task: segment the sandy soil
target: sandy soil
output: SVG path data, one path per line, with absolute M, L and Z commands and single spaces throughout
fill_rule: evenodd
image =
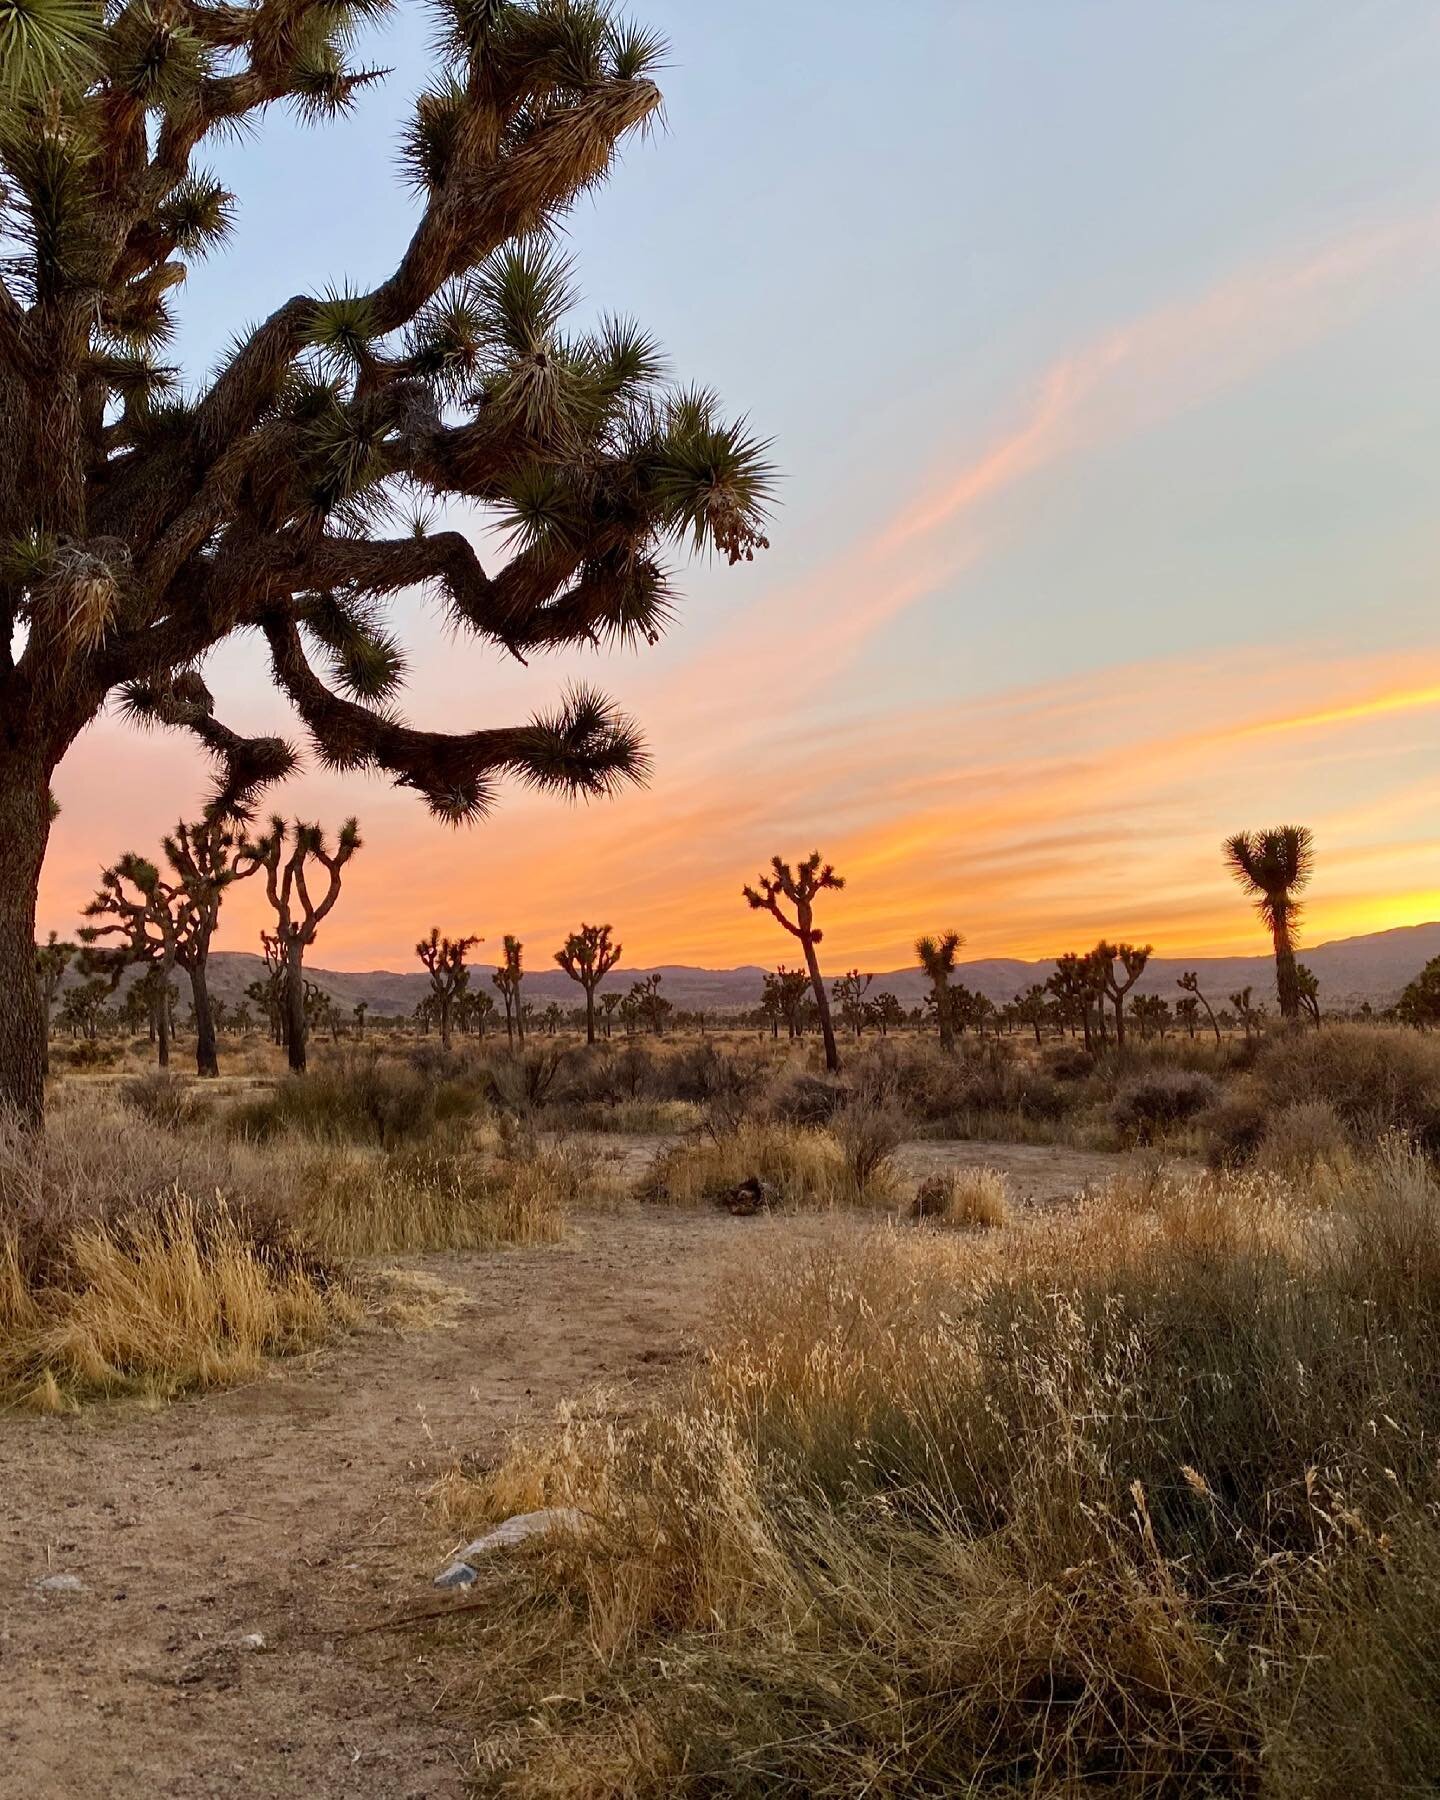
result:
M 416 1800 L 461 1795 L 469 1747 L 463 1724 L 463 1664 L 433 1665 L 416 1639 L 397 1633 L 354 1635 L 348 1628 L 437 1598 L 428 1581 L 449 1548 L 424 1521 L 418 1492 L 458 1452 L 492 1452 L 514 1426 L 549 1414 L 559 1400 L 602 1382 L 638 1396 L 679 1360 L 731 1264 L 792 1242 L 866 1228 L 863 1218 L 835 1215 L 751 1220 L 629 1207 L 580 1219 L 566 1245 L 532 1252 L 402 1259 L 448 1292 L 440 1324 L 410 1332 L 376 1331 L 274 1371 L 264 1382 L 146 1414 L 113 1407 L 68 1420 L 0 1419 L 0 1794 L 7 1800 Z M 923 1144 L 906 1148 L 906 1171 L 918 1175 L 943 1162 L 988 1162 L 1008 1170 L 1016 1193 L 1041 1203 L 1063 1199 L 1116 1165 L 1116 1157 L 1027 1147 Z M 82 1593 L 46 1592 L 37 1584 L 56 1572 L 80 1577 Z

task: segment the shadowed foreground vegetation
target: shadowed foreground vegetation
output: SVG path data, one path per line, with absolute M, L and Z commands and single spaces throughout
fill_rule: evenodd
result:
M 1440 1189 L 1421 1154 L 1393 1138 L 1365 1161 L 1347 1155 L 1294 1182 L 1253 1174 L 1170 1177 L 1142 1167 L 1076 1213 L 998 1237 L 881 1229 L 759 1272 L 723 1306 L 704 1368 L 685 1388 L 626 1423 L 572 1409 L 556 1436 L 518 1443 L 498 1471 L 442 1482 L 434 1502 L 457 1532 L 542 1503 L 579 1507 L 587 1526 L 483 1570 L 477 1605 L 450 1629 L 473 1632 L 484 1790 L 516 1795 L 1057 1793 L 1329 1795 L 1431 1793 L 1440 1777 L 1437 1478 Z

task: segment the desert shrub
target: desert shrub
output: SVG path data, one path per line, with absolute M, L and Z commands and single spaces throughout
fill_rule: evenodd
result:
M 58 1073 L 68 1070 L 84 1072 L 115 1068 L 124 1059 L 126 1046 L 118 1042 L 80 1038 L 69 1043 L 51 1043 L 49 1053 L 52 1070 Z
M 795 1070 L 787 1073 L 772 1089 L 767 1110 L 769 1116 L 779 1123 L 792 1126 L 821 1128 L 829 1125 L 843 1107 L 853 1098 L 854 1089 L 833 1077 L 816 1075 L 805 1070 Z
M 1220 1099 L 1220 1088 L 1210 1076 L 1196 1071 L 1160 1068 L 1135 1077 L 1118 1091 L 1110 1107 L 1111 1124 L 1131 1143 L 1149 1144 L 1175 1127 L 1187 1123 L 1213 1108 Z
M 1432 1350 L 1440 1313 L 1440 1193 L 1422 1160 L 1393 1143 L 1322 1212 L 1250 1177 L 1174 1182 L 1146 1210 L 1096 1203 L 993 1245 L 988 1235 L 871 1233 L 756 1270 L 727 1303 L 694 1383 L 623 1422 L 571 1412 L 557 1437 L 526 1440 L 491 1474 L 448 1482 L 436 1498 L 456 1527 L 543 1503 L 578 1507 L 588 1527 L 541 1553 L 482 1570 L 475 1643 L 481 1757 L 492 1791 L 538 1797 L 604 1793 L 1003 1794 L 1256 1794 L 1269 1800 L 1432 1792 L 1440 1780 L 1440 1738 L 1430 1701 L 1439 1677 L 1440 1481 L 1432 1451 L 1440 1416 Z
M 1008 1182 L 1003 1174 L 991 1167 L 947 1170 L 933 1174 L 918 1184 L 911 1212 L 914 1219 L 948 1227 L 990 1229 L 1002 1227 L 1009 1218 Z
M 1283 1175 L 1304 1177 L 1321 1164 L 1336 1163 L 1345 1156 L 1349 1141 L 1344 1123 L 1333 1106 L 1327 1101 L 1301 1101 L 1282 1108 L 1267 1119 L 1255 1156 L 1256 1167 Z
M 1403 1029 L 1334 1025 L 1317 1029 L 1273 1034 L 1257 1054 L 1253 1078 L 1257 1095 L 1270 1112 L 1298 1103 L 1322 1102 L 1332 1106 L 1354 1143 L 1366 1143 L 1395 1130 L 1410 1136 L 1431 1151 L 1440 1150 L 1440 1039 Z
M 1237 1169 L 1253 1161 L 1265 1136 L 1270 1120 L 1270 1111 L 1252 1091 L 1241 1090 L 1226 1095 L 1211 1109 L 1199 1117 L 1197 1125 L 1203 1137 L 1207 1164 L 1216 1169 Z
M 159 1134 L 146 1122 L 89 1095 L 80 1104 L 55 1107 L 43 1139 L 0 1120 L 0 1402 L 57 1411 L 89 1398 L 134 1393 L 159 1396 L 251 1378 L 266 1355 L 291 1352 L 320 1341 L 358 1316 L 357 1304 L 329 1265 L 300 1240 L 258 1171 L 237 1166 L 223 1144 Z
M 297 1173 L 297 1214 L 305 1236 L 331 1254 L 343 1257 L 442 1249 L 478 1249 L 557 1242 L 564 1234 L 567 1215 L 584 1192 L 587 1170 L 577 1153 L 566 1148 L 517 1143 L 497 1153 L 453 1152 L 422 1147 L 377 1153 L 354 1149 L 310 1155 Z
M 879 1198 L 890 1193 L 892 1159 L 904 1136 L 904 1117 L 894 1104 L 856 1099 L 840 1113 L 831 1129 L 845 1162 L 847 1173 L 856 1193 L 867 1198 Z
M 723 1128 L 734 1128 L 754 1111 L 759 1095 L 770 1079 L 770 1070 L 766 1062 L 752 1054 L 726 1051 L 708 1040 L 676 1050 L 667 1061 L 666 1084 L 671 1099 L 703 1106 L 708 1116 Z
M 207 1098 L 196 1093 L 190 1083 L 168 1071 L 157 1069 L 120 1083 L 119 1093 L 123 1103 L 158 1129 L 173 1132 L 202 1120 L 210 1110 Z
M 409 1062 L 386 1058 L 374 1051 L 348 1053 L 331 1059 L 303 1076 L 287 1076 L 269 1093 L 238 1104 L 230 1114 L 231 1127 L 240 1135 L 263 1142 L 287 1131 L 321 1141 L 376 1145 L 385 1149 L 422 1139 L 470 1117 L 481 1103 L 475 1081 L 467 1076 L 429 1077 Z
M 570 1055 L 568 1050 L 557 1045 L 529 1044 L 511 1054 L 502 1056 L 491 1062 L 488 1069 L 489 1095 L 494 1104 L 516 1115 L 529 1115 L 544 1106 L 556 1088 Z
M 833 1134 L 812 1129 L 764 1123 L 741 1126 L 737 1131 L 702 1135 L 665 1148 L 652 1162 L 637 1188 L 640 1199 L 681 1205 L 721 1201 L 743 1183 L 755 1179 L 773 1191 L 779 1206 L 800 1209 L 839 1204 L 854 1204 L 889 1195 L 862 1188 Z
M 1085 1080 L 1095 1072 L 1097 1060 L 1093 1053 L 1076 1044 L 1063 1043 L 1046 1051 L 1042 1059 L 1042 1067 L 1047 1074 L 1057 1081 L 1069 1082 Z

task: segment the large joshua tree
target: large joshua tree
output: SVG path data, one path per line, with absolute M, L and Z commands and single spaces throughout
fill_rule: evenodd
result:
M 612 927 L 608 924 L 594 926 L 582 924 L 578 932 L 570 934 L 562 948 L 555 953 L 555 961 L 571 978 L 582 986 L 585 996 L 587 1044 L 596 1043 L 595 994 L 600 982 L 617 966 L 622 952 L 621 944 L 612 941 Z
M 169 984 L 181 943 L 191 927 L 190 909 L 176 884 L 166 881 L 154 861 L 128 852 L 102 872 L 96 894 L 84 909 L 84 917 L 97 922 L 82 927 L 78 935 L 85 946 L 80 967 L 89 975 L 107 974 L 112 993 L 129 966 L 142 963 L 158 1003 L 153 1006 L 158 1062 L 163 1069 L 169 1066 L 172 1032 Z
M 1312 877 L 1314 861 L 1313 835 L 1307 827 L 1287 826 L 1249 833 L 1235 834 L 1223 845 L 1226 864 L 1245 892 L 1253 899 L 1262 920 L 1272 934 L 1276 967 L 1277 996 L 1283 1019 L 1298 1020 L 1301 1012 L 1301 988 L 1297 972 L 1294 942 L 1302 905 L 1298 896 Z
M 449 821 L 473 820 L 490 806 L 501 774 L 567 792 L 604 793 L 643 774 L 646 755 L 634 725 L 600 696 L 579 687 L 528 723 L 449 734 L 410 728 L 393 711 L 404 660 L 380 612 L 391 596 L 426 586 L 441 594 L 456 626 L 517 657 L 564 645 L 655 640 L 672 610 L 665 547 L 684 543 L 743 559 L 761 545 L 769 473 L 762 446 L 705 392 L 668 386 L 655 342 L 628 321 L 567 332 L 570 275 L 545 236 L 573 201 L 606 177 L 621 142 L 657 117 L 659 38 L 614 17 L 605 0 L 437 0 L 436 65 L 398 147 L 418 207 L 415 229 L 388 276 L 371 288 L 294 295 L 237 337 L 214 377 L 187 391 L 161 359 L 188 264 L 224 242 L 238 204 L 201 160 L 279 101 L 313 124 L 342 113 L 379 71 L 349 67 L 346 47 L 389 0 L 169 0 L 111 7 L 29 0 L 0 11 L 0 156 L 6 244 L 0 287 L 0 869 L 0 1099 L 37 1121 L 42 1111 L 43 1015 L 33 959 L 34 910 L 56 766 L 113 694 L 138 718 L 191 731 L 217 762 L 216 816 L 241 807 L 295 762 L 287 743 L 240 736 L 221 723 L 197 665 L 223 639 L 254 630 L 266 641 L 274 676 L 325 763 L 383 771 Z M 433 494 L 487 507 L 515 548 L 503 568 L 483 568 L 467 535 L 427 529 L 423 504 Z M 407 497 L 417 504 L 413 529 L 384 525 Z
M 304 952 L 314 943 L 320 926 L 338 902 L 344 868 L 361 846 L 357 820 L 350 818 L 343 826 L 332 851 L 320 826 L 297 821 L 292 828 L 279 815 L 272 817 L 269 833 L 244 842 L 241 853 L 250 864 L 264 871 L 267 897 L 277 921 L 274 942 L 289 1066 L 294 1073 L 306 1072 L 309 1017 L 303 968 Z M 315 876 L 324 882 L 312 896 L 310 882 Z M 272 954 L 267 946 L 267 964 Z
M 743 887 L 743 896 L 752 909 L 768 911 L 801 944 L 822 1032 L 827 1070 L 835 1074 L 839 1069 L 839 1057 L 828 998 L 816 951 L 824 932 L 814 924 L 814 900 L 821 891 L 842 889 L 846 881 L 816 852 L 793 868 L 778 856 L 772 858 L 770 872 L 758 875 L 756 884 Z M 782 908 L 782 899 L 793 909 L 793 918 Z
M 469 987 L 470 974 L 466 961 L 469 952 L 483 940 L 477 934 L 452 940 L 442 936 L 438 927 L 432 927 L 431 934 L 416 945 L 416 954 L 429 975 L 431 987 L 432 1014 L 439 1026 L 443 1048 L 448 1051 L 452 1041 L 452 1025 L 456 1003 Z
M 1117 1049 L 1123 1050 L 1125 1045 L 1125 999 L 1142 975 L 1152 953 L 1152 946 L 1135 946 L 1127 943 L 1113 944 L 1102 940 L 1091 953 L 1092 961 L 1102 983 L 1105 996 L 1110 999 L 1114 1012 Z
M 953 1050 L 955 1042 L 954 998 L 949 985 L 956 966 L 957 954 L 965 941 L 962 933 L 952 929 L 936 935 L 927 934 L 916 940 L 915 951 L 923 971 L 930 981 L 942 1049 L 948 1052 Z

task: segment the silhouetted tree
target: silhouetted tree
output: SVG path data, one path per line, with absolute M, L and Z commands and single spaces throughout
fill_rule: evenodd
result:
M 1305 964 L 1297 963 L 1296 970 L 1296 982 L 1297 994 L 1301 1010 L 1318 1026 L 1321 1021 L 1318 978 Z
M 905 1012 L 896 995 L 886 989 L 874 997 L 868 1004 L 869 1017 L 880 1031 L 882 1038 L 888 1036 L 889 1028 L 902 1026 L 905 1020 Z
M 483 940 L 474 935 L 453 940 L 441 936 L 438 927 L 433 927 L 429 937 L 416 944 L 416 954 L 429 976 L 435 1016 L 439 1024 L 442 1046 L 445 1050 L 451 1049 L 453 1013 L 456 1002 L 468 987 L 470 976 L 465 960 L 469 952 Z
M 513 1047 L 517 1034 L 523 1048 L 525 1021 L 520 997 L 523 978 L 523 946 L 520 939 L 508 934 L 503 939 L 504 960 L 492 975 L 492 982 L 500 993 L 504 1004 L 507 1038 Z
M 1103 1005 L 1105 997 L 1104 971 L 1094 953 L 1083 954 L 1071 952 L 1057 957 L 1055 970 L 1046 982 L 1047 989 L 1055 995 L 1063 1020 L 1082 1031 L 1086 1051 L 1096 1049 L 1095 1034 L 1092 1028 L 1092 1010 L 1100 1016 L 1103 1035 Z
M 1151 946 L 1135 946 L 1125 943 L 1115 945 L 1103 940 L 1091 954 L 1103 980 L 1105 993 L 1114 1007 L 1116 1048 L 1124 1049 L 1125 1037 L 1124 1004 L 1126 996 L 1140 978 L 1152 952 Z M 1117 962 L 1123 972 L 1123 977 L 1115 971 Z
M 352 1016 L 356 1025 L 357 1037 L 363 1040 L 365 1033 L 366 1018 L 370 1004 L 365 999 L 355 1003 L 352 1008 Z
M 954 999 L 950 984 L 956 965 L 957 954 L 965 940 L 961 933 L 951 928 L 936 936 L 927 934 L 916 940 L 915 951 L 923 971 L 931 983 L 931 997 L 942 1049 L 948 1052 L 954 1049 L 956 1019 Z
M 1230 995 L 1229 1000 L 1242 1027 L 1248 1040 L 1262 1022 L 1265 1010 L 1263 1005 L 1254 1005 L 1253 1000 L 1253 987 L 1248 985 L 1242 989 Z
M 0 149 L 7 213 L 0 361 L 6 453 L 0 473 L 0 985 L 0 1101 L 39 1121 L 43 1024 L 33 958 L 36 891 L 49 828 L 51 774 L 117 690 L 139 716 L 192 731 L 223 765 L 215 804 L 224 813 L 294 766 L 289 746 L 226 729 L 196 668 L 209 650 L 236 633 L 261 633 L 277 680 L 326 763 L 385 771 L 450 821 L 482 814 L 503 771 L 548 787 L 601 794 L 643 773 L 646 758 L 634 727 L 599 696 L 573 691 L 553 716 L 451 736 L 408 727 L 390 705 L 404 667 L 380 606 L 425 584 L 443 592 L 454 624 L 512 653 L 613 639 L 653 642 L 673 608 L 664 547 L 688 542 L 743 559 L 761 545 L 768 472 L 762 448 L 702 391 L 667 388 L 655 342 L 626 321 L 566 332 L 572 285 L 550 238 L 567 209 L 607 176 L 620 142 L 658 116 L 660 37 L 619 20 L 601 0 L 442 0 L 431 69 L 399 142 L 401 167 L 419 199 L 415 228 L 393 268 L 372 288 L 295 294 L 233 340 L 213 376 L 185 393 L 162 357 L 188 267 L 226 239 L 235 199 L 198 161 L 218 139 L 239 141 L 279 102 L 310 124 L 343 114 L 381 73 L 348 64 L 372 0 L 162 0 L 138 6 L 20 5 L 0 14 Z M 380 533 L 395 500 L 415 491 L 477 503 L 510 529 L 516 553 L 493 575 L 460 531 Z
M 1420 973 L 1404 988 L 1396 1006 L 1396 1015 L 1403 1022 L 1424 1030 L 1440 1023 L 1440 955 L 1429 960 Z
M 1226 864 L 1245 892 L 1253 899 L 1261 918 L 1273 936 L 1277 992 L 1282 1019 L 1295 1020 L 1301 1012 L 1301 996 L 1297 978 L 1294 941 L 1302 904 L 1298 896 L 1312 878 L 1314 862 L 1313 834 L 1307 827 L 1285 826 L 1248 834 L 1240 833 L 1227 840 L 1224 849 Z
M 78 953 L 79 945 L 60 940 L 57 931 L 51 930 L 45 943 L 35 945 L 35 963 L 40 992 L 45 1029 L 44 1071 L 49 1072 L 48 1042 L 50 1025 L 55 1003 L 66 969 Z
M 1184 971 L 1178 979 L 1177 985 L 1204 1009 L 1213 1029 L 1217 1045 L 1221 1043 L 1221 1029 L 1213 1009 L 1200 988 L 1197 971 Z
M 1049 1015 L 1049 1004 L 1046 987 L 1042 984 L 1033 984 L 1015 997 L 1013 1004 L 1016 1018 L 1031 1026 L 1037 1047 L 1042 1044 L 1042 1027 Z
M 177 937 L 176 959 L 189 978 L 195 1027 L 197 1072 L 202 1077 L 218 1077 L 218 1027 L 208 985 L 208 958 L 225 891 L 235 881 L 254 871 L 255 862 L 243 853 L 235 833 L 217 817 L 192 823 L 181 821 L 163 843 L 165 857 L 174 874 L 177 897 L 183 908 L 183 926 Z
M 584 990 L 587 1043 L 593 1045 L 596 1040 L 595 1017 L 595 993 L 600 983 L 618 964 L 623 947 L 611 938 L 612 928 L 609 924 L 595 926 L 582 923 L 578 931 L 570 934 L 562 948 L 555 953 L 555 962 Z
M 292 1072 L 304 1073 L 307 1063 L 308 1022 L 305 1005 L 304 957 L 339 898 L 344 868 L 361 846 L 357 820 L 351 818 L 342 826 L 334 850 L 330 849 L 321 826 L 297 821 L 291 828 L 281 816 L 274 815 L 267 835 L 243 841 L 242 855 L 264 872 L 267 897 L 276 917 L 275 943 L 283 970 L 282 1000 L 288 1063 Z M 306 869 L 312 866 L 325 875 L 325 890 L 316 898 L 311 895 Z
M 857 969 L 853 969 L 833 983 L 832 994 L 843 1022 L 851 1028 L 857 1040 L 861 1037 L 866 1017 L 865 992 L 874 980 L 873 974 L 863 974 Z
M 778 856 L 772 858 L 770 874 L 761 873 L 755 886 L 745 886 L 742 894 L 752 909 L 769 911 L 787 932 L 801 941 L 824 1043 L 827 1071 L 839 1072 L 839 1057 L 827 995 L 816 951 L 824 933 L 813 922 L 814 900 L 822 890 L 844 888 L 844 880 L 816 852 L 794 869 Z M 794 919 L 786 915 L 780 903 L 783 898 L 794 908 Z
M 174 885 L 164 881 L 157 866 L 147 859 L 128 852 L 102 873 L 96 894 L 83 910 L 85 918 L 104 922 L 81 927 L 79 935 L 84 947 L 80 966 L 88 975 L 109 977 L 107 992 L 114 992 L 129 965 L 144 964 L 156 974 L 159 996 L 166 996 L 181 937 L 188 925 L 184 904 Z M 161 1068 L 169 1065 L 173 1022 L 168 1002 L 157 1005 L 156 1020 L 157 1057 Z

